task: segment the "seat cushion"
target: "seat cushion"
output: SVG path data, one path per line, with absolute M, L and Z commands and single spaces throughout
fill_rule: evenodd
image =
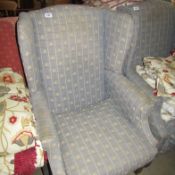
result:
M 61 143 L 61 149 L 63 153 L 63 157 L 65 164 L 66 171 L 68 175 L 123 175 L 140 167 L 151 161 L 156 153 L 156 149 L 152 147 L 144 135 L 119 113 L 116 107 L 113 103 L 111 99 L 108 99 L 102 102 L 101 102 L 95 106 L 91 106 L 79 112 L 74 112 L 58 115 L 56 118 L 57 123 L 57 128 Z

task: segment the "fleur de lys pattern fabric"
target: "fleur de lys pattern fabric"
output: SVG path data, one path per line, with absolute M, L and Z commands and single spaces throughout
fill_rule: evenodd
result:
M 2 68 L 0 71 L 0 132 L 0 173 L 2 175 L 7 175 L 5 174 L 11 175 L 19 172 L 15 172 L 15 168 L 16 164 L 14 166 L 15 158 L 16 154 L 23 151 L 34 147 L 36 152 L 36 159 L 34 167 L 38 167 L 43 166 L 44 162 L 44 153 L 40 142 L 38 138 L 35 126 L 35 120 L 34 116 L 32 112 L 32 107 L 29 101 L 29 93 L 26 87 L 22 76 L 17 73 L 13 72 L 11 68 Z
M 95 105 L 93 105 L 85 109 L 80 112 L 72 112 L 56 116 L 57 128 L 58 135 L 59 135 L 65 164 L 68 175 L 107 175 L 105 174 L 114 175 L 125 175 L 132 171 L 138 167 L 141 167 L 143 163 L 151 161 L 153 155 L 155 154 L 156 150 L 149 142 L 150 141 L 145 142 L 145 138 L 144 134 L 137 129 L 134 125 L 130 125 L 126 119 L 122 116 L 112 99 L 107 99 Z
M 134 87 L 135 91 L 135 95 L 131 94 L 129 90 L 121 89 L 122 94 L 119 95 L 122 97 L 131 100 L 132 105 L 128 105 L 122 106 L 125 112 L 127 108 L 133 108 L 133 119 L 138 120 L 134 116 L 145 118 L 147 115 L 149 119 L 149 124 L 152 132 L 158 143 L 159 150 L 163 150 L 166 151 L 171 143 L 172 143 L 164 141 L 171 135 L 168 133 L 172 133 L 173 126 L 167 128 L 167 123 L 161 117 L 160 113 L 160 109 L 162 105 L 162 97 L 157 97 L 155 98 L 152 94 L 152 88 L 137 74 L 136 69 L 136 65 L 143 65 L 143 58 L 147 56 L 162 57 L 166 57 L 169 53 L 175 46 L 175 19 L 175 11 L 173 6 L 169 2 L 160 0 L 146 0 L 136 5 L 139 8 L 134 8 L 134 6 L 121 7 L 116 10 L 116 13 L 121 10 L 125 13 L 130 15 L 134 23 L 134 27 L 131 33 L 132 33 L 129 49 L 123 60 L 125 60 L 122 68 L 122 72 L 127 78 L 123 80 L 123 84 L 128 87 Z M 118 70 L 116 65 L 113 66 L 113 72 L 117 72 Z M 117 59 L 122 58 L 120 54 L 118 54 Z M 119 81 L 121 77 L 115 77 Z M 117 90 L 120 85 L 116 84 Z M 133 98 L 137 96 L 137 99 Z M 128 117 L 132 117 L 129 114 Z
M 145 65 L 141 66 L 137 65 L 136 68 L 137 73 L 154 89 L 153 94 L 156 96 L 160 96 L 164 97 L 164 101 L 162 105 L 161 112 L 161 116 L 163 120 L 168 121 L 175 119 L 175 56 L 170 56 L 166 58 L 154 57 L 145 57 L 143 60 L 143 64 Z
M 120 105 L 113 103 L 112 94 L 108 93 L 108 86 L 106 70 L 112 72 L 118 77 L 122 73 L 122 68 L 130 46 L 134 24 L 132 18 L 129 14 L 122 11 L 112 12 L 108 10 L 86 6 L 65 5 L 50 7 L 27 13 L 21 13 L 18 22 L 18 41 L 25 71 L 34 106 L 34 112 L 43 114 L 42 117 L 38 114 L 39 129 L 41 133 L 42 142 L 47 149 L 50 164 L 54 175 L 61 175 L 65 174 L 70 175 L 124 175 L 146 164 L 152 160 L 157 152 L 156 144 L 151 133 L 148 134 L 144 131 L 149 131 L 148 120 L 148 116 L 143 117 L 139 115 L 137 123 L 129 119 L 129 114 L 134 114 L 130 117 L 136 118 L 132 109 L 132 101 L 124 100 L 121 96 L 121 105 L 125 106 L 129 106 L 124 114 L 120 109 Z M 118 81 L 112 79 L 118 86 L 117 92 L 125 90 L 122 79 Z M 133 87 L 127 91 L 131 97 L 135 97 L 133 91 Z M 111 69 L 116 67 L 116 73 Z M 136 127 L 141 123 L 141 127 Z
M 53 7 L 44 9 L 41 11 L 32 12 L 29 16 L 24 14 L 20 17 L 26 20 L 26 24 L 17 29 L 21 36 L 20 39 L 27 40 L 23 47 L 26 51 L 26 53 L 20 53 L 24 56 L 28 56 L 28 60 L 24 60 L 25 64 L 23 66 L 28 65 L 26 75 L 28 77 L 29 87 L 34 93 L 42 83 L 46 89 L 47 88 L 46 94 L 49 101 L 48 105 L 50 106 L 51 112 L 55 114 L 64 112 L 68 112 L 72 110 L 79 110 L 93 103 L 96 103 L 105 98 L 104 77 L 104 62 L 103 41 L 104 25 L 102 21 L 103 19 L 103 13 L 100 13 L 100 10 L 89 10 L 84 8 L 84 12 L 80 12 L 81 7 L 74 11 L 71 11 L 70 7 L 63 7 L 59 10 Z M 30 43 L 32 42 L 36 43 L 36 48 L 35 46 Z M 27 31 L 29 35 L 25 35 L 25 31 Z M 53 17 L 46 17 L 50 14 Z M 32 65 L 29 63 L 32 58 Z M 87 42 L 82 43 L 83 39 Z M 49 55 L 50 59 L 47 59 Z M 18 24 L 20 25 L 20 20 Z M 63 12 L 67 11 L 67 13 Z

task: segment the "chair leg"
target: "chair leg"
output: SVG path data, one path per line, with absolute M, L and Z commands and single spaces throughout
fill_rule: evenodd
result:
M 43 175 L 53 175 L 51 170 L 49 162 L 48 162 L 44 165 L 45 166 L 41 168 L 42 174 Z
M 136 170 L 135 171 L 134 173 L 137 175 L 139 175 L 142 171 L 143 169 L 149 167 L 150 166 L 152 162 L 151 162 L 147 164 L 143 167 Z
M 143 168 L 138 168 L 140 169 L 135 170 L 134 174 L 135 172 L 135 175 L 138 175 L 142 172 Z
M 47 166 L 49 173 L 49 175 L 53 175 L 51 169 L 49 162 L 48 161 Z
M 41 169 L 42 175 L 44 175 L 45 174 L 44 169 L 44 167 L 41 167 Z

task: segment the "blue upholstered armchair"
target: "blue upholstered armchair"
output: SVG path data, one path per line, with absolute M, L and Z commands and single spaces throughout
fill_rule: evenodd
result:
M 137 104 L 143 111 L 142 100 L 149 106 L 149 100 L 143 96 L 138 95 L 134 84 L 129 81 L 123 73 L 127 58 L 130 54 L 130 48 L 132 44 L 133 34 L 135 25 L 132 16 L 121 9 L 116 12 L 107 11 L 90 7 L 78 6 L 55 6 L 31 12 L 20 14 L 18 25 L 18 40 L 22 59 L 31 95 L 35 115 L 37 119 L 39 134 L 45 149 L 47 150 L 52 171 L 54 175 L 124 175 L 139 168 L 152 161 L 157 152 L 156 146 L 157 142 L 150 130 L 147 115 L 142 115 L 137 109 Z
M 175 147 L 175 120 L 166 122 L 161 118 L 160 110 L 162 105 L 162 97 L 155 97 L 151 94 L 153 90 L 149 86 L 136 72 L 136 65 L 143 65 L 143 58 L 147 56 L 162 57 L 167 57 L 172 49 L 175 48 L 175 8 L 171 4 L 171 3 L 160 0 L 146 0 L 137 6 L 137 10 L 133 10 L 133 6 L 127 7 L 120 9 L 125 13 L 130 15 L 134 23 L 134 27 L 130 46 L 128 54 L 125 59 L 125 63 L 123 67 L 123 74 L 127 77 L 124 86 L 129 87 L 135 87 L 128 90 L 132 89 L 135 91 L 128 96 L 128 92 L 125 91 L 125 89 L 119 88 L 121 84 L 119 85 L 114 82 L 119 81 L 117 76 L 116 81 L 112 81 L 111 88 L 111 93 L 113 97 L 116 96 L 116 103 L 127 103 L 132 104 L 132 114 L 134 118 L 138 121 L 135 117 L 136 116 L 143 118 L 147 118 L 148 117 L 150 129 L 157 141 L 157 147 L 160 152 L 165 152 Z M 121 105 L 123 112 L 127 115 L 130 111 L 130 107 Z M 116 77 L 112 72 L 111 77 Z

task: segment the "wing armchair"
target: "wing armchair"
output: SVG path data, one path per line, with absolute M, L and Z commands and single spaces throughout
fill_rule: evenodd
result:
M 112 86 L 112 90 L 114 87 L 117 91 L 113 95 L 117 96 L 117 103 L 123 102 L 123 99 L 127 101 L 130 100 L 130 103 L 135 110 L 132 112 L 133 116 L 148 116 L 149 122 L 150 127 L 153 134 L 157 141 L 157 147 L 160 152 L 164 152 L 174 147 L 175 147 L 175 120 L 167 123 L 161 119 L 160 113 L 160 109 L 162 104 L 162 98 L 158 97 L 154 97 L 152 94 L 152 88 L 149 87 L 136 72 L 136 65 L 143 65 L 143 58 L 147 56 L 159 56 L 165 57 L 169 55 L 171 50 L 175 47 L 175 10 L 171 3 L 160 0 L 146 0 L 138 5 L 139 9 L 140 10 L 134 11 L 133 6 L 127 7 L 120 9 L 125 13 L 130 14 L 134 22 L 134 28 L 131 41 L 130 49 L 129 53 L 125 59 L 125 66 L 123 66 L 123 74 L 127 77 L 125 83 L 129 86 L 134 86 L 136 98 L 132 98 L 132 93 L 130 98 L 125 98 L 128 94 L 124 89 L 118 90 L 118 85 L 118 84 Z M 123 107 L 123 112 L 127 114 L 130 110 L 130 108 L 127 112 L 127 107 Z M 137 104 L 138 99 L 142 99 L 138 102 Z M 118 98 L 119 95 L 121 98 Z M 118 100 L 122 99 L 122 101 Z
M 136 103 L 140 103 L 141 97 L 136 100 L 136 92 L 133 85 L 128 82 L 122 72 L 125 57 L 128 53 L 131 41 L 134 25 L 133 21 L 130 15 L 120 11 L 116 13 L 91 7 L 75 6 L 55 6 L 27 13 L 21 13 L 18 22 L 18 40 L 22 59 L 27 79 L 33 105 L 34 112 L 37 119 L 39 134 L 45 149 L 47 150 L 52 171 L 54 175 L 123 175 L 135 170 L 143 166 L 151 161 L 157 153 L 156 142 L 150 131 L 148 123 L 148 117 L 138 115 L 133 117 L 134 108 L 130 98 L 134 98 Z M 122 101 L 120 94 L 114 101 L 111 95 L 110 84 L 117 84 L 117 89 L 113 89 L 113 93 L 117 94 L 125 89 L 126 95 Z M 121 110 L 121 106 L 126 107 L 127 113 Z M 112 71 L 114 66 L 116 71 Z M 117 103 L 117 99 L 121 102 Z

